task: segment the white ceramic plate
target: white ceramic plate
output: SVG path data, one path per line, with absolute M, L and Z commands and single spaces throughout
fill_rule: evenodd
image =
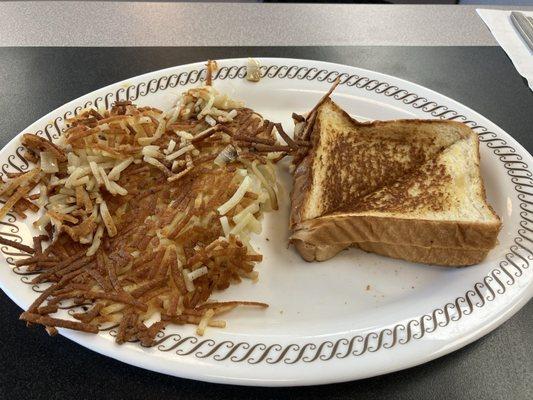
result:
M 153 348 L 144 348 L 135 342 L 117 346 L 109 332 L 92 335 L 62 330 L 61 334 L 90 349 L 136 366 L 177 376 L 207 381 L 249 385 L 305 385 L 344 381 L 373 376 L 420 364 L 455 350 L 488 333 L 506 320 L 530 299 L 533 291 L 531 263 L 533 259 L 533 200 L 532 157 L 514 139 L 487 119 L 459 103 L 428 89 L 397 78 L 353 67 L 316 61 L 271 58 L 260 60 L 264 77 L 258 84 L 244 81 L 246 60 L 238 59 L 220 61 L 214 85 L 245 101 L 247 105 L 272 120 L 282 122 L 289 130 L 291 112 L 307 112 L 340 74 L 341 83 L 332 98 L 355 116 L 369 119 L 440 118 L 464 122 L 478 133 L 481 143 L 482 171 L 489 201 L 504 221 L 498 245 L 481 265 L 459 269 L 435 267 L 394 260 L 352 249 L 324 263 L 305 263 L 292 248 L 287 248 L 290 177 L 285 166 L 280 166 L 282 191 L 281 210 L 266 217 L 262 234 L 253 240 L 265 259 L 257 267 L 261 277 L 257 284 L 246 282 L 214 295 L 218 300 L 241 299 L 263 301 L 271 305 L 266 311 L 242 308 L 227 316 L 228 328 L 221 330 L 209 329 L 204 337 L 196 337 L 193 327 L 168 327 Z M 205 73 L 203 64 L 192 64 L 154 72 L 103 88 L 64 105 L 25 129 L 54 139 L 63 127 L 64 119 L 83 107 L 109 105 L 115 100 L 129 98 L 137 103 L 167 109 L 179 93 L 202 80 Z M 5 266 L 0 267 L 0 286 L 21 307 L 27 307 L 42 288 L 25 284 L 28 278 L 12 268 L 17 253 L 2 245 Z M 0 165 L 3 172 L 28 169 L 16 137 L 0 152 Z M 1 235 L 31 243 L 30 221 L 20 221 L 10 214 L 1 225 Z

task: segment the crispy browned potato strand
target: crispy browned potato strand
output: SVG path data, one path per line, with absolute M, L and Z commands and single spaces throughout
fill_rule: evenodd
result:
M 224 327 L 225 323 L 218 316 L 238 306 L 267 307 L 266 303 L 245 301 L 215 302 L 210 300 L 211 294 L 243 279 L 257 280 L 258 275 L 253 266 L 263 258 L 249 244 L 250 233 L 259 231 L 262 212 L 277 208 L 277 191 L 274 164 L 284 155 L 298 151 L 305 141 L 292 141 L 279 125 L 263 119 L 260 115 L 219 93 L 209 85 L 184 92 L 180 104 L 167 113 L 151 107 L 137 107 L 129 101 L 117 101 L 110 110 L 86 109 L 68 121 L 70 125 L 57 145 L 35 135 L 25 133 L 23 140 L 27 152 L 37 164 L 33 170 L 12 177 L 0 187 L 0 195 L 8 199 L 0 212 L 3 216 L 12 209 L 19 215 L 39 207 L 31 201 L 36 199 L 46 213 L 34 224 L 48 234 L 35 237 L 33 247 L 0 238 L 0 244 L 11 246 L 30 255 L 16 261 L 16 266 L 34 274 L 32 283 L 49 285 L 20 318 L 31 324 L 44 325 L 48 333 L 55 334 L 60 327 L 91 333 L 115 326 L 117 343 L 138 341 L 147 346 L 153 344 L 157 334 L 169 323 L 197 325 L 197 333 L 202 336 L 207 326 Z M 71 315 L 74 320 L 53 316 L 62 307 L 83 306 Z M 212 80 L 215 64 L 210 64 L 208 78 Z M 278 143 L 276 132 L 286 141 L 287 145 Z M 28 195 L 37 185 L 40 191 L 38 195 Z M 51 241 L 44 251 L 41 243 L 46 240 Z

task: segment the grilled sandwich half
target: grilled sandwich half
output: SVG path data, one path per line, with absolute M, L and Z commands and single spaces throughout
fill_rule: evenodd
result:
M 479 263 L 496 244 L 501 221 L 487 202 L 479 165 L 479 145 L 477 135 L 463 123 L 437 120 L 403 120 L 363 123 L 354 120 L 328 97 L 316 110 L 316 115 L 309 119 L 306 131 L 312 147 L 298 162 L 294 174 L 294 185 L 291 197 L 291 241 L 305 260 L 309 261 L 329 259 L 345 248 L 355 246 L 367 251 L 415 262 L 440 265 L 463 266 Z

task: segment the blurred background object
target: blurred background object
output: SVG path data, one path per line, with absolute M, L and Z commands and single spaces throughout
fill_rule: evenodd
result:
M 341 4 L 405 4 L 436 5 L 440 4 L 445 5 L 455 4 L 462 5 L 473 5 L 524 6 L 533 6 L 533 0 L 321 0 L 317 1 L 305 0 L 239 0 L 235 1 L 229 0 L 186 0 L 183 2 L 235 2 L 258 3 L 318 3 Z M 157 1 L 165 2 L 169 1 L 172 2 L 172 0 L 154 0 Z
M 521 6 L 533 6 L 533 0 L 373 0 L 332 0 L 316 1 L 294 0 L 244 0 L 247 2 L 281 3 L 327 3 L 331 4 L 335 3 L 342 4 L 408 4 L 434 4 L 432 5 L 439 4 L 448 5 L 452 4 L 469 5 L 478 5 Z
M 317 0 L 229 0 L 150 0 L 150 2 L 189 3 L 203 3 L 207 2 L 216 3 L 298 3 L 317 4 L 321 3 L 334 4 L 394 4 L 413 5 L 417 4 L 422 5 L 451 5 L 455 4 L 462 5 L 501 6 L 533 6 L 533 0 Z M 85 0 L 88 1 L 125 2 L 144 2 L 147 0 Z M 66 0 L 69 1 L 77 1 L 75 0 Z M 0 0 L 1 2 L 7 0 Z

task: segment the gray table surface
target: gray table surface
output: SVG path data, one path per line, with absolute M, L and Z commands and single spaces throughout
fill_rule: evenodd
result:
M 19 2 L 0 2 L 0 46 L 291 46 L 314 45 L 455 45 L 497 45 L 475 10 L 477 6 L 431 5 L 268 4 L 232 3 L 208 3 L 86 2 L 23 1 Z M 533 10 L 533 7 L 518 7 L 525 10 Z
M 480 340 L 454 353 L 420 366 L 396 373 L 355 382 L 315 387 L 278 389 L 246 388 L 201 383 L 161 375 L 130 366 L 92 352 L 60 336 L 49 339 L 41 330 L 28 329 L 18 319 L 21 310 L 0 291 L 0 335 L 2 339 L 0 369 L 0 399 L 103 399 L 198 399 L 210 397 L 244 399 L 298 399 L 321 398 L 350 399 L 361 397 L 367 399 L 529 399 L 533 398 L 533 302 L 529 303 L 506 323 Z M 252 54 L 325 60 L 353 65 L 395 75 L 429 87 L 464 103 L 492 120 L 532 151 L 533 96 L 500 47 L 299 47 L 217 48 L 0 48 L 0 75 L 3 79 L 0 88 L 0 146 L 39 117 L 70 100 L 107 84 L 152 70 L 211 58 L 242 57 Z

